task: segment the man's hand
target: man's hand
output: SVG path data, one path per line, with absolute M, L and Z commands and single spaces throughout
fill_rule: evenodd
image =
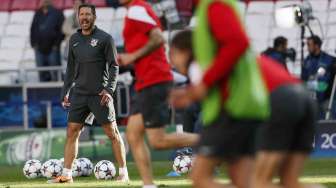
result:
M 104 89 L 98 94 L 101 96 L 102 96 L 100 104 L 103 106 L 108 104 L 112 99 L 112 96 Z
M 191 105 L 191 103 L 204 99 L 207 94 L 208 90 L 206 86 L 206 85 L 201 82 L 202 83 L 197 84 L 197 85 L 182 89 L 176 89 L 171 91 L 169 100 L 172 105 L 178 108 L 182 108 Z
M 119 54 L 118 61 L 120 65 L 125 66 L 126 66 L 133 63 L 136 59 L 135 55 L 130 53 L 122 53 L 124 54 Z
M 177 108 L 183 108 L 188 106 L 192 104 L 193 101 L 191 97 L 190 93 L 188 93 L 188 89 L 184 88 L 185 89 L 175 89 L 171 91 L 169 99 L 170 104 Z
M 68 96 L 65 96 L 62 103 L 62 107 L 65 109 L 71 106 L 70 105 L 70 104 Z

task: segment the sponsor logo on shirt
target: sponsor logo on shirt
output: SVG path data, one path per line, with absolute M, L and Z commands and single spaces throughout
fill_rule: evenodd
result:
M 90 44 L 92 47 L 96 47 L 98 42 L 98 39 L 96 39 L 92 38 Z

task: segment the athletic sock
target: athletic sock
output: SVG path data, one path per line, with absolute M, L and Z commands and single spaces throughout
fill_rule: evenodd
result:
M 143 188 L 157 188 L 157 186 L 155 185 L 143 185 Z
M 72 169 L 63 168 L 62 175 L 63 176 L 70 178 L 72 177 Z
M 122 167 L 120 168 L 119 169 L 119 175 L 124 175 L 126 177 L 127 176 L 128 178 L 128 172 L 127 167 Z

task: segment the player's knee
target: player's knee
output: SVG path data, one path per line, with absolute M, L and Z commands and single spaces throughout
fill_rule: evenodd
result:
M 67 138 L 69 138 L 74 139 L 78 137 L 81 131 L 82 127 L 80 126 L 68 126 L 67 129 Z
M 155 141 L 151 140 L 149 141 L 152 148 L 156 150 L 161 150 L 166 149 L 166 144 L 165 143 L 160 141 Z

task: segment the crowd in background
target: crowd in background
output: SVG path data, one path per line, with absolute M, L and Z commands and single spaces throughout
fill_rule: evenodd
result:
M 61 43 L 63 40 L 67 41 L 71 35 L 75 32 L 78 27 L 77 16 L 76 17 L 78 6 L 86 0 L 74 0 L 73 6 L 74 12 L 69 17 L 65 18 L 62 11 L 55 8 L 52 4 L 52 0 L 42 0 L 39 8 L 35 13 L 31 28 L 30 37 L 31 45 L 34 50 L 37 67 L 54 66 L 60 66 L 62 58 L 66 60 L 68 47 L 66 44 L 65 49 L 61 49 Z M 322 39 L 318 36 L 311 36 L 306 41 L 308 48 L 308 54 L 305 58 L 301 67 L 301 78 L 312 92 L 313 97 L 318 101 L 321 113 L 319 118 L 323 119 L 328 108 L 336 69 L 335 58 L 322 50 Z M 193 15 L 195 6 L 194 0 L 177 0 L 173 1 L 167 0 L 148 0 L 152 5 L 162 24 L 165 30 L 170 30 L 181 29 L 187 27 Z M 263 54 L 268 56 L 274 59 L 287 69 L 287 62 L 294 62 L 296 58 L 296 53 L 294 49 L 287 47 L 288 41 L 284 36 L 279 36 L 274 39 L 273 46 L 265 50 Z M 39 78 L 41 82 L 58 80 L 56 71 L 39 71 Z M 116 8 L 120 6 L 119 0 L 106 0 L 106 4 L 111 7 Z

